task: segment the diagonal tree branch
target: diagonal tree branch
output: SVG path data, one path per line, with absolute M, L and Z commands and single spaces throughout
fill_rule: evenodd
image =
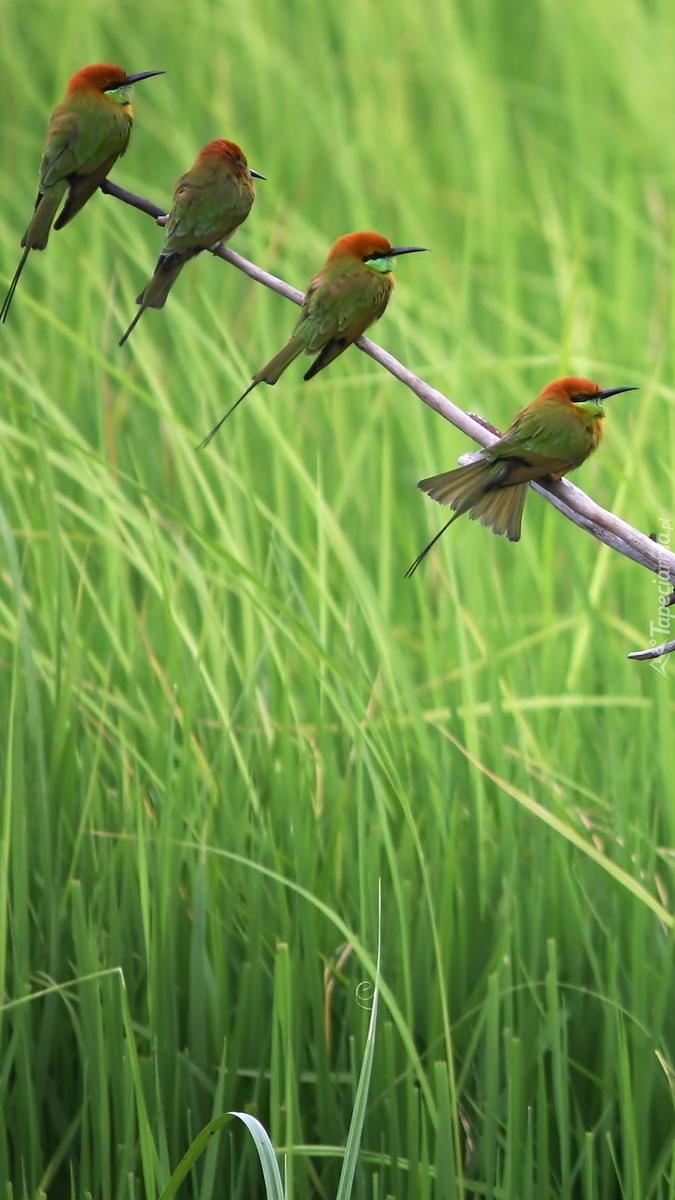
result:
M 552 484 L 532 483 L 534 489 L 571 521 L 614 550 L 675 585 L 675 553 L 651 539 L 618 517 L 599 506 L 582 490 L 566 479 Z M 417 376 L 386 351 L 369 339 L 361 336 L 355 344 L 411 390 L 423 402 L 481 446 L 486 446 L 497 440 L 497 435 L 482 421 L 454 405 L 448 398 Z M 247 260 L 227 246 L 215 246 L 211 253 L 229 263 L 253 279 L 299 305 L 304 297 L 302 292 Z M 165 224 L 166 213 L 151 202 L 107 180 L 101 186 L 102 191 L 151 216 L 160 224 Z M 662 654 L 672 651 L 674 643 L 668 643 L 656 650 Z M 656 651 L 638 651 L 633 655 L 656 657 Z
M 675 651 L 675 640 L 644 650 L 630 653 L 626 656 L 630 659 L 643 661 L 656 659 L 660 657 Z

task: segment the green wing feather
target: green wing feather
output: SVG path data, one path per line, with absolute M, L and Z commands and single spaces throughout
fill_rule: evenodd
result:
M 85 97 L 76 101 L 72 100 L 56 107 L 51 115 L 40 168 L 39 187 L 33 215 L 21 242 L 24 251 L 0 310 L 0 322 L 5 322 L 19 280 L 31 250 L 41 250 L 46 247 L 52 226 L 58 230 L 70 221 L 104 180 L 115 161 L 126 149 L 132 125 L 132 116 L 111 105 L 103 112 L 92 106 L 91 98 Z M 68 197 L 59 217 L 54 221 L 58 208 L 67 189 Z
M 54 224 L 56 230 L 63 228 L 80 210 L 97 189 L 106 179 L 119 154 L 114 153 L 100 163 L 95 170 L 71 174 L 68 179 L 69 189 L 66 202 Z
M 172 208 L 166 227 L 166 241 L 164 253 L 169 254 L 193 248 L 204 249 L 230 237 L 249 214 L 255 195 L 251 181 L 233 176 L 231 172 L 216 167 L 207 171 L 203 169 L 187 172 L 180 178 L 175 190 Z
M 102 164 L 123 154 L 127 147 L 132 125 L 132 118 L 120 109 L 107 110 L 100 112 L 80 105 L 74 106 L 58 105 L 51 117 L 40 169 L 40 188 L 43 192 L 68 179 L 72 174 L 85 174 L 98 171 Z
M 79 211 L 104 180 L 117 159 L 126 150 L 132 126 L 132 118 L 121 110 L 107 109 L 100 112 L 87 106 L 86 98 L 84 104 L 57 106 L 51 117 L 40 170 L 40 192 L 46 195 L 62 197 L 66 183 L 69 188 L 68 199 L 53 228 L 62 229 Z
M 305 374 L 304 379 L 310 379 L 337 357 L 384 313 L 393 287 L 392 281 L 385 276 L 361 270 L 328 280 L 321 274 L 315 277 L 309 287 L 292 337 L 301 340 L 306 354 L 318 353 L 319 356 Z
M 187 172 L 179 179 L 174 192 L 173 202 L 165 230 L 165 244 L 150 281 L 135 300 L 141 309 L 125 332 L 119 344 L 124 344 L 146 308 L 161 309 L 185 264 L 204 250 L 228 239 L 247 217 L 255 196 L 254 186 L 244 174 L 237 177 L 217 164 L 205 166 L 201 165 Z
M 515 419 L 500 441 L 485 451 L 485 455 L 494 461 L 510 458 L 523 459 L 523 468 L 519 479 L 529 480 L 566 472 L 581 464 L 595 447 L 596 441 L 592 428 L 566 407 L 548 405 L 524 410 Z M 513 482 L 520 481 L 514 475 Z

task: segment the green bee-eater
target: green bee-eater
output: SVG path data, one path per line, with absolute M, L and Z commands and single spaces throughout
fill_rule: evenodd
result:
M 218 139 L 205 146 L 192 167 L 178 181 L 174 192 L 172 206 L 166 226 L 166 241 L 151 279 L 136 301 L 141 307 L 118 344 L 122 347 L 146 308 L 162 309 L 175 281 L 186 262 L 206 249 L 228 240 L 248 216 L 255 197 L 253 178 L 265 178 L 248 167 L 246 158 L 239 146 L 232 142 Z
M 406 573 L 409 578 L 447 528 L 464 513 L 514 542 L 520 539 L 523 510 L 530 480 L 556 481 L 585 462 L 602 441 L 605 414 L 604 401 L 613 395 L 637 389 L 630 387 L 620 387 L 603 390 L 597 384 L 583 377 L 567 376 L 547 384 L 535 400 L 519 412 L 503 436 L 490 446 L 474 453 L 467 465 L 420 481 L 418 487 L 436 501 L 452 508 L 455 514 L 421 552 Z
M 24 251 L 0 311 L 0 322 L 6 320 L 15 290 L 30 251 L 45 249 L 53 222 L 55 230 L 61 229 L 76 215 L 93 193 L 104 181 L 115 162 L 126 150 L 133 122 L 131 102 L 132 86 L 137 81 L 164 73 L 160 71 L 149 71 L 130 75 L 114 64 L 95 64 L 81 69 L 70 79 L 64 101 L 51 113 L 40 169 L 39 187 L 32 219 L 21 242 Z M 67 191 L 67 198 L 59 217 L 54 221 L 57 210 Z
M 330 250 L 325 264 L 311 281 L 305 294 L 300 313 L 288 343 L 253 377 L 251 384 L 200 444 L 199 449 L 204 448 L 241 401 L 262 381 L 273 386 L 289 365 L 302 353 L 318 355 L 302 378 L 309 380 L 332 362 L 385 312 L 394 286 L 393 269 L 395 256 L 426 250 L 415 246 L 393 247 L 386 238 L 376 232 L 357 232 L 341 236 Z

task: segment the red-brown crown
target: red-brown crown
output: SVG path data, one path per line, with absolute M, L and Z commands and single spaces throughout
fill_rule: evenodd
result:
M 217 158 L 228 161 L 242 160 L 246 162 L 245 155 L 239 146 L 234 142 L 223 139 L 215 139 L 202 148 L 198 156 L 197 162 L 210 158 Z
M 70 80 L 68 86 L 68 94 L 80 91 L 103 92 L 107 89 L 121 85 L 127 79 L 127 73 L 120 67 L 113 64 L 101 63 L 84 67 L 77 71 Z
M 380 255 L 385 256 L 390 253 L 393 248 L 390 242 L 384 237 L 378 233 L 369 231 L 346 234 L 339 238 L 332 247 L 328 255 L 328 261 L 341 257 L 350 256 L 355 257 L 363 261 L 372 256 Z
M 543 397 L 559 398 L 571 400 L 573 396 L 592 396 L 602 392 L 600 385 L 584 377 L 579 377 L 570 375 L 555 380 L 545 385 L 540 394 Z

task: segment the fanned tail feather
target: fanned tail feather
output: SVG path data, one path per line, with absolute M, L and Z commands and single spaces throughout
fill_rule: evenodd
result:
M 418 486 L 437 502 L 450 506 L 458 516 L 469 511 L 471 519 L 477 519 L 498 534 L 506 534 L 509 540 L 516 541 L 520 538 L 522 516 L 528 485 L 524 483 L 509 485 L 508 478 L 515 460 L 496 460 L 484 459 L 460 468 L 420 481 Z
M 500 465 L 486 459 L 478 462 L 430 477 L 419 482 L 418 487 L 438 503 L 449 506 L 459 515 L 469 510 L 485 493 L 491 486 L 498 485 L 503 473 Z
M 424 548 L 406 572 L 406 578 L 410 577 L 449 526 L 460 516 L 468 512 L 471 519 L 478 520 L 497 534 L 506 536 L 511 541 L 518 541 L 521 533 L 522 516 L 528 488 L 528 482 L 510 485 L 506 482 L 511 466 L 508 460 L 491 460 L 486 458 L 456 469 L 420 481 L 418 487 L 436 501 L 453 509 L 454 515 Z
M 485 526 L 492 529 L 496 535 L 505 535 L 512 542 L 519 541 L 521 533 L 522 515 L 529 485 L 522 483 L 492 490 L 472 505 L 469 515 L 471 520 L 478 520 Z
M 58 231 L 69 223 L 106 179 L 109 172 L 119 156 L 119 152 L 115 152 L 106 160 L 98 165 L 93 171 L 70 174 L 67 180 L 69 187 L 68 195 L 65 204 L 53 227 Z

